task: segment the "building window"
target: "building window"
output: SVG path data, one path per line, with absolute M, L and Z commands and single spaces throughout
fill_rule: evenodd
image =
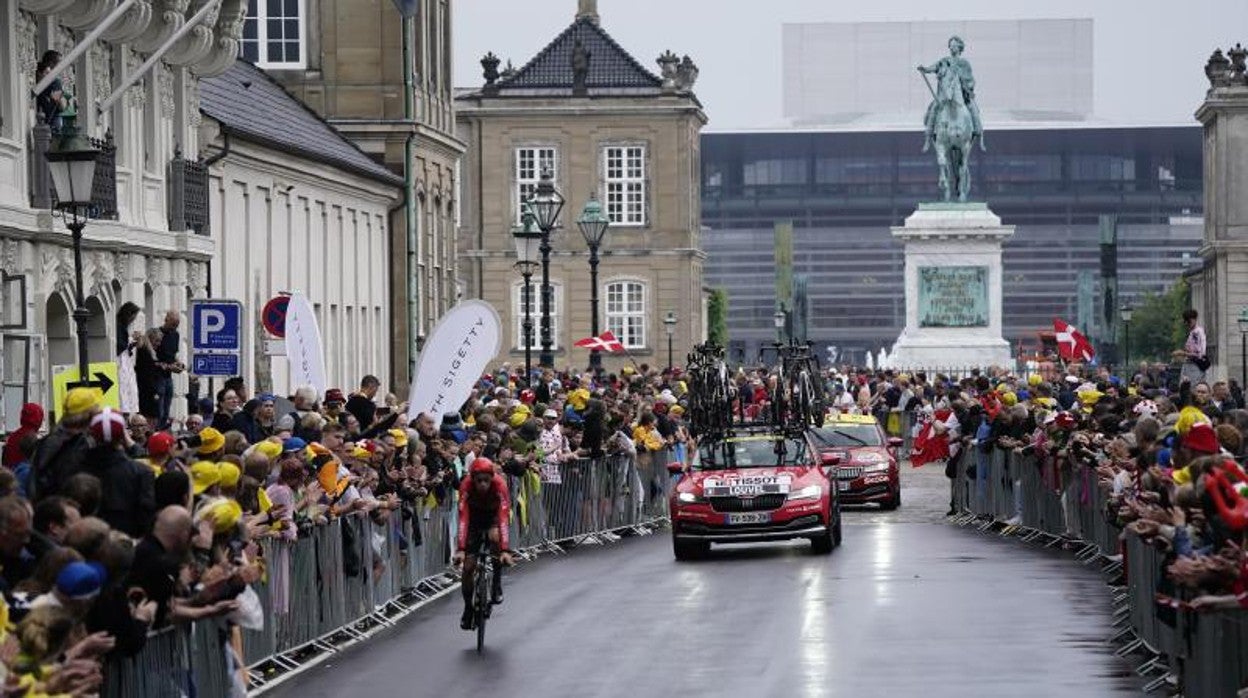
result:
M 531 350 L 539 352 L 541 348 L 541 287 L 540 280 L 535 278 L 529 286 L 532 296 L 529 307 L 532 320 Z M 524 300 L 525 284 L 519 283 L 513 286 L 512 295 L 514 338 L 514 347 L 522 351 L 524 347 L 524 332 L 523 328 L 524 312 Z M 559 350 L 561 320 L 563 314 L 562 283 L 551 281 L 552 305 L 551 320 L 552 350 Z
M 629 145 L 625 146 L 608 146 L 604 148 L 604 175 L 607 213 L 612 225 L 641 226 L 646 224 L 646 184 L 645 175 L 646 148 L 642 145 Z
M 606 285 L 606 327 L 628 349 L 642 348 L 646 346 L 646 333 L 645 312 L 646 308 L 645 285 L 639 281 L 616 281 Z
M 303 68 L 307 64 L 303 48 L 306 14 L 304 10 L 305 0 L 249 0 L 244 23 L 241 53 L 243 58 L 263 68 Z
M 520 222 L 520 205 L 535 194 L 536 188 L 544 170 L 549 170 L 557 181 L 557 151 L 555 147 L 549 146 L 528 146 L 517 148 L 515 161 L 516 165 L 515 179 L 516 223 Z

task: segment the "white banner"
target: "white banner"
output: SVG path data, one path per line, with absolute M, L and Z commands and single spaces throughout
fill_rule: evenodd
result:
M 444 413 L 459 410 L 468 399 L 472 389 L 489 364 L 497 355 L 501 347 L 502 327 L 498 314 L 490 304 L 480 300 L 468 300 L 460 303 L 446 313 L 431 333 L 418 360 L 409 394 L 408 422 L 423 412 L 430 414 L 438 423 Z
M 293 293 L 290 298 L 285 321 L 285 335 L 286 355 L 290 362 L 291 393 L 300 385 L 312 385 L 317 391 L 319 396 L 323 396 L 326 388 L 325 366 L 322 340 L 314 310 L 307 297 L 299 293 Z

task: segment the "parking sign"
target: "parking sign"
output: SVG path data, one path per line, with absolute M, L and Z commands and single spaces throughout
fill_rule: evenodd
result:
M 241 352 L 243 340 L 243 312 L 241 303 L 233 300 L 201 299 L 190 301 L 191 355 L 190 369 L 192 374 L 204 376 L 227 376 L 238 375 L 241 364 Z

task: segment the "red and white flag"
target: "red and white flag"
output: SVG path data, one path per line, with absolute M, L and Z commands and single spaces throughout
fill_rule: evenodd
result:
M 1095 356 L 1095 351 L 1090 341 L 1074 327 L 1059 319 L 1054 318 L 1054 328 L 1059 355 L 1066 361 L 1091 361 Z
M 575 342 L 575 346 L 595 350 L 604 351 L 610 353 L 625 351 L 625 347 L 614 335 L 610 330 L 602 332 L 598 337 L 588 337 Z

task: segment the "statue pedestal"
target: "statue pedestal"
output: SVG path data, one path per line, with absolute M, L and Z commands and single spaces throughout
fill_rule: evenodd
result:
M 899 227 L 892 227 L 891 234 L 905 245 L 906 326 L 891 351 L 890 367 L 902 369 L 925 369 L 1004 366 L 1013 362 L 1009 344 L 1002 338 L 1002 243 L 1014 234 L 1014 226 L 1003 225 L 985 203 L 920 203 L 916 211 Z

